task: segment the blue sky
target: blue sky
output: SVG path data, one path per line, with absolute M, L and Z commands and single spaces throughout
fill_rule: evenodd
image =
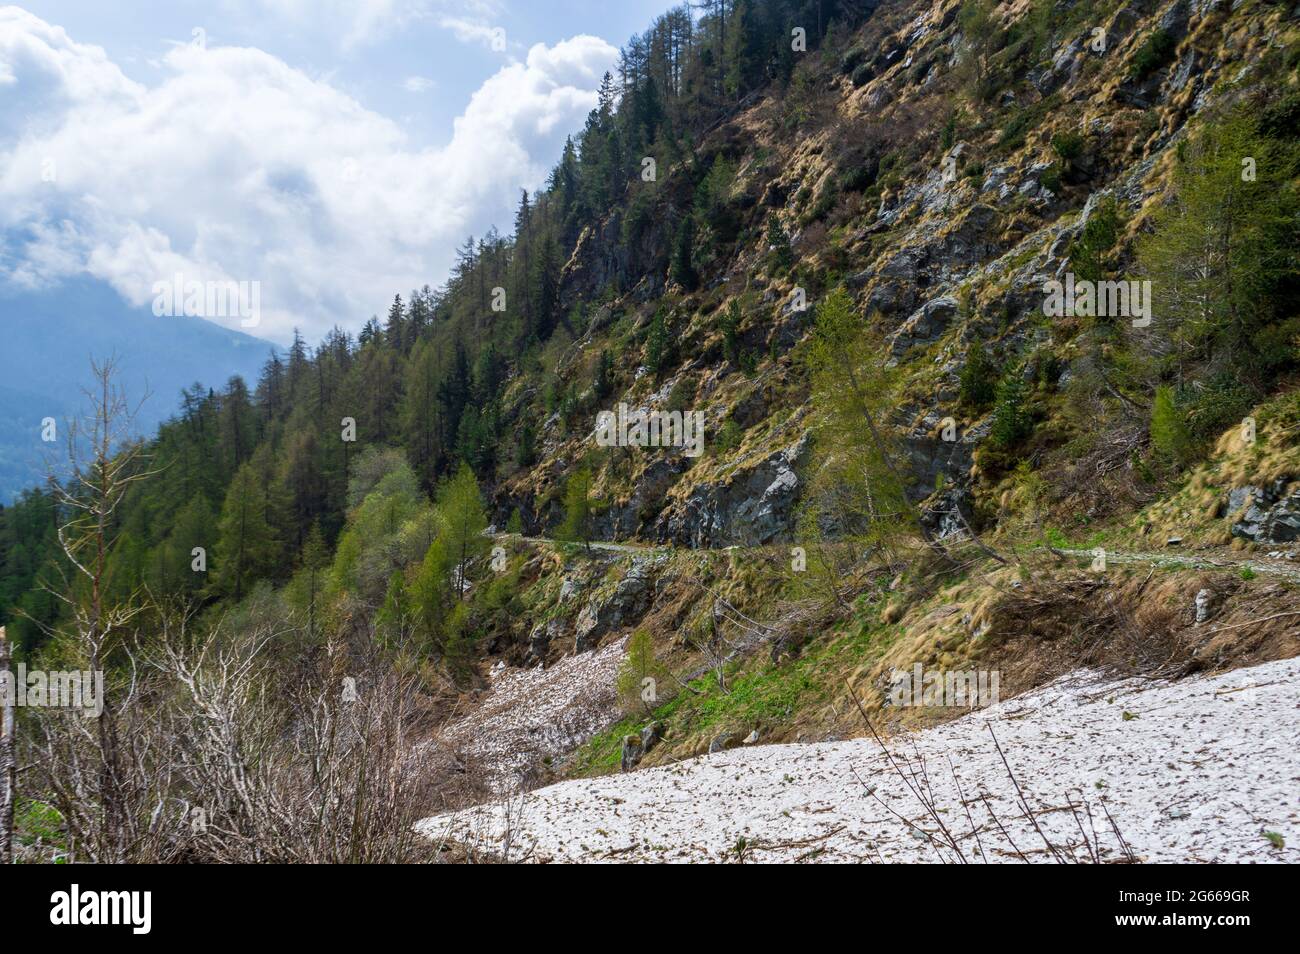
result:
M 613 66 L 616 49 L 668 6 L 668 0 L 533 2 L 510 0 L 218 0 L 209 2 L 32 1 L 0 9 L 0 283 L 51 291 L 70 276 L 87 274 L 108 284 L 133 305 L 149 308 L 159 281 L 256 282 L 261 292 L 258 325 L 250 328 L 235 315 L 209 315 L 217 323 L 283 342 L 296 324 L 313 340 L 336 322 L 354 329 L 398 292 L 444 279 L 457 244 L 493 223 L 507 232 L 520 187 L 536 188 L 556 158 L 565 135 L 580 128 L 604 69 Z

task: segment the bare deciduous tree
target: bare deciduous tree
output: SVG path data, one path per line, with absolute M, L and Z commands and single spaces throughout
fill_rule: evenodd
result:
M 14 710 L 15 703 L 11 690 L 12 684 L 9 680 L 10 648 L 6 635 L 5 627 L 0 627 L 0 865 L 6 865 L 12 862 L 15 799 L 16 801 L 16 744 Z
M 68 606 L 66 625 L 47 629 L 47 635 L 59 637 L 77 663 L 95 673 L 105 672 L 111 655 L 140 611 L 139 605 L 111 603 L 105 590 L 109 559 L 117 537 L 116 514 L 131 485 L 151 476 L 143 446 L 132 433 L 135 410 L 116 381 L 116 361 L 111 357 L 103 362 L 91 361 L 94 386 L 83 391 L 90 409 L 69 427 L 67 436 L 68 478 L 61 482 L 51 474 L 49 481 L 59 515 L 58 541 L 72 572 L 65 574 L 60 587 L 48 587 L 49 592 Z M 91 729 L 82 723 L 72 734 L 92 733 L 93 749 L 81 754 L 92 759 L 97 795 L 95 802 L 103 822 L 87 829 L 94 832 L 98 844 L 82 847 L 104 862 L 126 859 L 132 840 L 141 835 L 131 827 L 128 800 L 141 793 L 127 791 L 129 752 L 123 749 L 118 704 L 129 702 L 137 681 L 130 677 L 121 684 L 128 698 L 118 701 L 106 688 L 102 711 Z M 83 776 L 91 767 L 79 764 Z

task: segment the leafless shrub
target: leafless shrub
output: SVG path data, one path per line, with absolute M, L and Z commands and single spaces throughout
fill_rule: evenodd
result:
M 968 798 L 950 757 L 949 770 L 961 811 L 952 812 L 936 797 L 925 758 L 914 747 L 911 755 L 900 744 L 891 749 L 877 731 L 855 693 L 849 691 L 870 734 L 882 752 L 893 774 L 899 778 L 922 811 L 920 818 L 912 819 L 880 796 L 876 786 L 869 785 L 854 773 L 867 792 L 918 841 L 926 842 L 941 864 L 989 861 L 991 851 L 1029 863 L 1034 855 L 1062 864 L 1118 862 L 1131 864 L 1137 860 L 1102 800 L 1099 808 L 1106 818 L 1101 830 L 1109 830 L 1115 850 L 1106 848 L 1092 808 L 1079 789 L 1065 795 L 1065 805 L 1046 808 L 1031 803 L 995 735 L 991 724 L 987 724 L 991 741 L 998 754 L 1015 794 L 1016 806 L 1040 847 L 1018 846 L 981 781 Z M 1070 811 L 1080 837 L 1049 836 L 1039 820 L 1049 811 Z M 987 821 L 977 823 L 976 816 L 987 817 Z
M 421 748 L 414 737 L 418 680 L 402 674 L 377 652 L 348 652 L 333 644 L 289 678 L 267 648 L 289 628 L 226 633 L 219 626 L 196 634 L 189 613 L 162 613 L 162 631 L 146 650 L 131 652 L 131 679 L 118 688 L 114 709 L 120 740 L 111 790 L 98 781 L 104 762 L 92 720 L 61 712 L 42 713 L 38 720 L 37 759 L 53 803 L 63 815 L 72 859 L 102 862 L 339 863 L 426 861 L 437 848 L 413 829 L 433 803 Z M 115 799 L 111 812 L 105 801 L 105 790 Z

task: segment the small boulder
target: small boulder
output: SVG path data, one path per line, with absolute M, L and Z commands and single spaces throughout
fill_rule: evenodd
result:
M 639 738 L 643 753 L 648 751 L 661 739 L 662 725 L 658 722 L 652 722 L 641 729 Z
M 1211 615 L 1214 594 L 1210 589 L 1202 588 L 1196 595 L 1194 603 L 1195 611 L 1195 621 L 1198 625 L 1207 621 Z
M 708 754 L 715 754 L 736 747 L 738 740 L 734 734 L 728 733 L 724 733 L 715 737 L 710 743 L 708 749 Z
M 640 739 L 637 735 L 627 735 L 623 737 L 620 759 L 620 764 L 622 772 L 629 772 L 633 770 L 644 755 L 644 751 L 641 746 Z
M 623 772 L 632 771 L 661 738 L 662 726 L 657 722 L 652 722 L 640 730 L 640 734 L 623 736 L 620 757 L 620 765 Z

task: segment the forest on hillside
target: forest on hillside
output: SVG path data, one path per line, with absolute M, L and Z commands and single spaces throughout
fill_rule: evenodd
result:
M 780 379 L 762 415 L 733 408 L 710 430 L 704 469 L 738 449 L 773 408 L 808 408 L 813 464 L 791 530 L 826 547 L 821 582 L 801 585 L 830 613 L 852 611 L 852 561 L 878 558 L 886 585 L 912 563 L 960 575 L 973 553 L 1007 564 L 1014 545 L 1044 540 L 1043 513 L 1076 507 L 1077 463 L 1093 460 L 1111 512 L 1148 505 L 1211 457 L 1222 433 L 1267 401 L 1280 431 L 1291 427 L 1300 341 L 1295 48 L 1265 65 L 1276 78 L 1201 114 L 1170 150 L 1168 200 L 1138 220 L 1112 196 L 1094 204 L 1065 254 L 1075 276 L 1145 279 L 1161 288 L 1161 324 L 1139 338 L 1125 320 L 1083 314 L 1010 342 L 995 339 L 1012 323 L 1012 291 L 952 302 L 951 310 L 990 329 L 963 341 L 949 404 L 962 420 L 988 422 L 975 462 L 983 496 L 957 508 L 960 543 L 937 530 L 946 479 L 919 481 L 902 446 L 909 426 L 897 413 L 920 389 L 882 315 L 857 295 L 868 260 L 890 237 L 870 223 L 965 139 L 995 142 L 990 158 L 962 160 L 961 181 L 979 182 L 1051 112 L 1003 96 L 1083 14 L 1053 20 L 1048 0 L 1009 20 L 988 0 L 956 3 L 939 27 L 962 35 L 941 81 L 888 125 L 850 122 L 823 178 L 791 195 L 779 181 L 789 142 L 755 143 L 727 124 L 765 100 L 778 104 L 785 136 L 839 125 L 834 104 L 911 54 L 867 42 L 863 30 L 905 26 L 904 5 L 861 0 L 711 0 L 670 10 L 625 46 L 583 128 L 568 140 L 543 189 L 520 194 L 511 231 L 467 237 L 445 283 L 395 293 L 386 315 L 270 355 L 257 380 L 187 387 L 178 413 L 147 440 L 129 438 L 134 395 L 121 391 L 110 359 L 86 369 L 94 407 L 73 431 L 70 477 L 32 488 L 0 513 L 0 618 L 19 660 L 107 673 L 106 707 L 93 732 L 73 722 L 23 715 L 42 798 L 24 824 L 55 829 L 71 857 L 97 861 L 410 861 L 434 851 L 411 827 L 423 815 L 484 794 L 409 744 L 471 686 L 503 640 L 526 638 L 521 564 L 489 568 L 493 530 L 588 544 L 605 534 L 598 517 L 617 495 L 647 528 L 657 505 L 634 495 L 631 455 L 586 443 L 597 416 L 635 388 L 663 388 L 665 406 L 681 410 L 705 399 L 681 372 L 715 367 L 750 382 Z M 1041 174 L 1054 197 L 1080 208 L 1110 167 L 1081 134 L 1056 134 Z M 1168 41 L 1151 34 L 1133 58 L 1134 83 L 1172 62 Z M 761 273 L 771 288 L 740 286 L 734 272 Z M 335 698 L 342 680 L 363 687 L 359 701 Z M 790 289 L 810 299 L 806 310 L 786 306 Z
M 146 585 L 156 595 L 239 600 L 258 582 L 284 586 L 301 562 L 325 560 L 338 542 L 350 507 L 349 476 L 368 450 L 399 447 L 422 495 L 433 495 L 442 481 L 467 466 L 484 487 L 537 462 L 541 423 L 553 413 L 574 424 L 614 392 L 612 355 L 603 353 L 585 375 L 563 380 L 554 373 L 558 355 L 588 323 L 590 313 L 652 274 L 693 287 L 698 272 L 738 240 L 738 212 L 727 205 L 727 158 L 718 157 L 704 168 L 692 145 L 696 138 L 754 91 L 789 82 L 794 65 L 786 23 L 807 23 L 813 50 L 832 28 L 848 33 L 872 4 L 773 0 L 720 4 L 700 17 L 687 6 L 668 12 L 623 49 L 617 77 L 607 75 L 584 129 L 569 141 L 543 192 L 521 194 L 510 238 L 496 231 L 464 241 L 455 271 L 444 284 L 395 295 L 385 319 L 371 318 L 356 336 L 337 329 L 314 347 L 297 336 L 285 354 L 272 353 L 256 383 L 233 378 L 218 388 L 196 384 L 182 393 L 180 413 L 140 450 L 156 475 L 128 494 L 113 518 L 114 543 L 103 586 L 112 599 L 127 599 Z M 37 487 L 0 513 L 0 613 L 23 652 L 35 649 L 62 612 L 44 584 L 58 585 L 58 493 Z M 583 235 L 617 216 L 626 264 L 592 295 L 561 287 L 561 272 Z M 671 222 L 672 248 L 651 246 L 646 235 L 652 222 Z M 665 362 L 669 344 L 662 326 L 651 330 L 651 363 Z M 211 555 L 211 572 L 193 574 L 189 552 L 202 541 Z M 666 181 L 644 180 L 644 158 L 653 158 Z M 345 418 L 356 423 L 345 440 Z

